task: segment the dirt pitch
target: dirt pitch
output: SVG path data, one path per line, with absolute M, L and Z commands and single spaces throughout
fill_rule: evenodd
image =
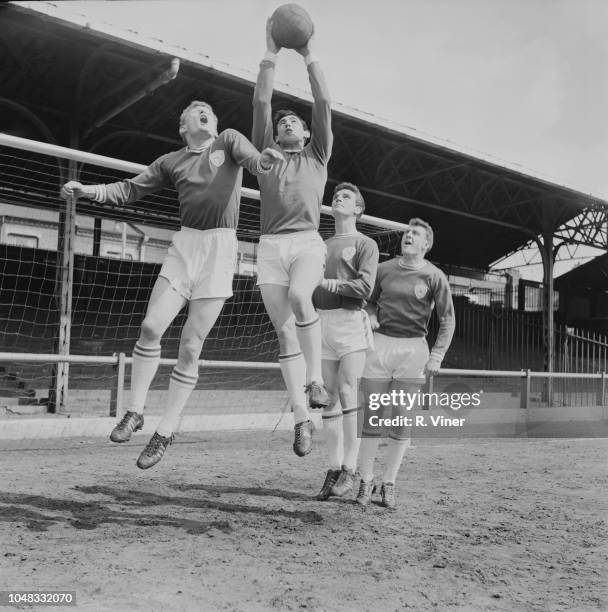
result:
M 0 504 L 0 590 L 76 590 L 78 610 L 538 610 L 608 610 L 608 442 L 604 440 L 489 440 L 418 446 L 409 450 L 398 483 L 399 509 L 392 513 L 375 504 L 364 510 L 348 501 L 315 502 L 310 497 L 322 484 L 324 452 L 321 444 L 304 460 L 292 454 L 288 432 L 182 434 L 158 466 L 144 473 L 133 465 L 146 440 L 136 436 L 129 445 L 114 445 L 99 438 L 6 442 L 0 452 L 2 481 Z

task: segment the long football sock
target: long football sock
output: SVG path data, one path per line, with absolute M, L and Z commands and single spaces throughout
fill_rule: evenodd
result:
M 160 360 L 161 352 L 161 345 L 149 346 L 144 346 L 138 341 L 135 346 L 132 355 L 133 360 L 131 374 L 131 410 L 143 415 L 146 397 L 153 379 L 157 371 Z
M 373 468 L 381 437 L 377 437 L 370 437 L 362 438 L 359 453 L 359 471 L 362 479 L 366 482 L 372 482 L 374 474 Z
M 383 477 L 383 482 L 394 483 L 403 459 L 405 451 L 410 444 L 410 439 L 398 439 L 394 438 L 389 435 L 385 469 Z
M 159 434 L 165 437 L 169 437 L 177 429 L 183 409 L 195 386 L 198 379 L 198 375 L 186 374 L 174 368 L 171 375 L 169 385 L 167 405 L 162 418 L 156 430 Z
M 344 439 L 342 425 L 342 413 L 338 406 L 338 410 L 328 413 L 324 412 L 322 416 L 322 422 L 326 440 L 328 456 L 328 467 L 333 470 L 337 470 L 341 469 L 343 462 L 343 455 Z
M 318 315 L 315 318 L 308 321 L 300 322 L 296 321 L 296 334 L 306 362 L 306 383 L 313 381 L 323 383 L 321 368 L 321 355 L 322 341 L 320 321 Z
M 342 411 L 343 417 L 342 422 L 343 432 L 344 448 L 343 465 L 347 468 L 354 471 L 356 468 L 358 452 L 361 440 L 358 436 L 358 422 L 357 417 L 358 411 L 357 407 L 352 409 L 347 409 Z
M 288 355 L 279 355 L 279 363 L 283 378 L 289 394 L 291 406 L 293 410 L 295 424 L 309 420 L 310 416 L 307 406 L 307 399 L 305 390 L 306 380 L 306 363 L 301 352 Z

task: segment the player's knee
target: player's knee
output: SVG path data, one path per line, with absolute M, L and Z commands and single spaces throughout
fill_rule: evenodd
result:
M 357 384 L 350 381 L 345 381 L 340 383 L 339 388 L 339 397 L 341 402 L 343 406 L 348 407 L 354 407 L 357 403 Z
M 340 398 L 339 397 L 338 393 L 334 392 L 336 390 L 328 389 L 326 385 L 326 390 L 328 394 L 329 399 L 329 403 L 327 409 L 332 412 L 334 408 L 337 404 Z
M 185 339 L 183 338 L 180 345 L 179 355 L 180 361 L 188 365 L 191 365 L 198 361 L 201 352 L 204 339 L 197 336 L 193 336 Z
M 150 316 L 146 316 L 141 326 L 141 337 L 148 342 L 153 342 L 160 341 L 161 335 L 162 335 L 159 322 L 155 320 L 155 318 Z
M 182 358 L 191 362 L 198 359 L 202 346 L 201 344 L 191 341 L 183 343 L 180 351 L 180 355 Z
M 289 302 L 297 320 L 300 321 L 305 320 L 314 314 L 314 309 L 312 303 L 312 297 L 308 292 L 304 291 L 297 287 L 294 287 L 289 289 L 288 296 Z

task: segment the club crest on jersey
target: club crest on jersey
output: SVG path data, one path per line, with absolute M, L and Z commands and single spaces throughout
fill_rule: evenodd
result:
M 416 284 L 414 288 L 414 292 L 417 298 L 419 299 L 423 299 L 426 295 L 428 291 L 428 286 L 424 284 Z
M 354 256 L 356 252 L 356 248 L 353 246 L 348 246 L 350 247 L 345 247 L 342 252 L 342 258 L 347 261 L 351 261 Z
M 224 163 L 225 159 L 225 155 L 223 150 L 217 150 L 210 153 L 209 159 L 210 163 L 216 167 L 220 167 Z

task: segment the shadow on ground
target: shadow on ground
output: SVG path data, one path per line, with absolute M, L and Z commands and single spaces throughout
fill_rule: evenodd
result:
M 0 492 L 0 522 L 11 523 L 23 523 L 31 531 L 46 531 L 50 525 L 63 523 L 77 529 L 94 529 L 103 524 L 117 523 L 129 523 L 135 526 L 167 526 L 183 529 L 190 534 L 202 534 L 215 527 L 226 534 L 234 530 L 234 524 L 229 520 L 240 514 L 286 519 L 290 522 L 297 520 L 303 523 L 318 524 L 324 521 L 319 513 L 309 510 L 290 510 L 224 502 L 217 499 L 221 494 L 233 493 L 249 495 L 259 493 L 259 489 L 192 485 L 180 485 L 180 490 L 203 490 L 214 495 L 214 499 L 163 495 L 147 491 L 121 489 L 105 486 L 77 486 L 73 489 L 82 494 L 109 497 L 111 501 L 95 500 L 87 502 L 18 493 Z M 146 513 L 147 509 L 157 509 L 164 506 L 223 513 L 229 516 L 220 520 L 204 521 L 158 513 Z M 301 495 L 277 490 L 261 489 L 263 496 L 285 497 L 289 499 L 308 499 Z M 119 504 L 121 508 L 114 508 L 114 504 Z

